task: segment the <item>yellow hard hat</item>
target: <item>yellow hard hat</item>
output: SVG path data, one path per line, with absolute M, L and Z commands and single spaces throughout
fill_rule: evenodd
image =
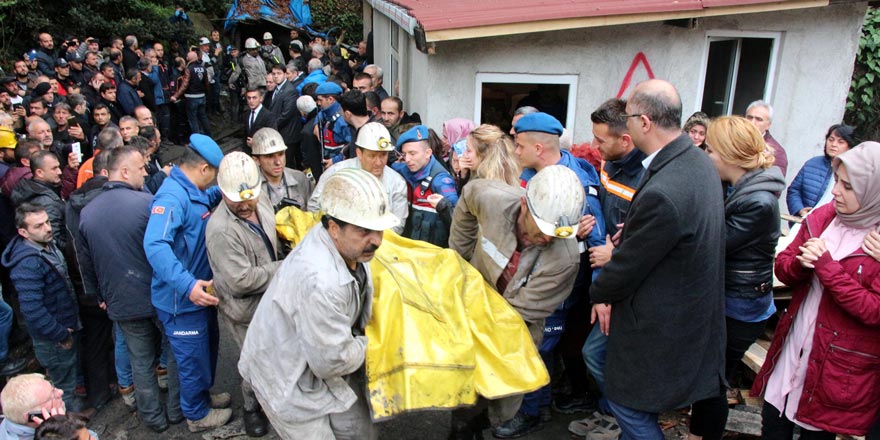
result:
M 0 148 L 16 149 L 17 143 L 17 137 L 15 133 L 10 128 L 6 127 L 0 127 Z

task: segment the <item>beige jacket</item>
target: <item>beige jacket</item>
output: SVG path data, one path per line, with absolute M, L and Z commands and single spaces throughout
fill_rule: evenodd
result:
M 343 412 L 353 405 L 357 397 L 344 378 L 361 368 L 365 361 L 367 339 L 362 335 L 371 315 L 373 289 L 369 264 L 365 265 L 367 284 L 363 297 L 359 295 L 357 283 L 322 225 L 318 224 L 311 229 L 303 240 L 286 258 L 269 286 L 251 322 L 238 365 L 241 376 L 251 384 L 260 403 L 272 424 L 282 438 L 304 438 L 304 433 L 295 431 L 296 424 L 334 413 Z
M 454 212 L 449 241 L 450 248 L 456 250 L 478 270 L 493 288 L 517 248 L 516 221 L 520 211 L 520 199 L 526 195 L 524 189 L 493 180 L 477 179 L 467 184 Z M 547 246 L 532 246 L 522 250 L 517 271 L 502 294 L 528 324 L 543 324 L 543 319 L 550 315 L 571 293 L 577 274 L 580 260 L 575 240 L 555 239 Z
M 274 212 L 265 193 L 261 193 L 257 209 L 257 214 L 262 228 L 270 240 L 276 257 L 279 261 L 274 261 L 262 238 L 232 212 L 224 202 L 220 203 L 208 222 L 206 229 L 206 241 L 208 257 L 214 276 L 214 289 L 220 300 L 218 307 L 220 312 L 235 322 L 245 324 L 249 323 L 272 277 L 280 265 L 279 242 L 275 230 Z
M 407 184 L 401 175 L 386 165 L 381 179 L 390 203 L 391 212 L 400 219 L 400 224 L 392 229 L 396 234 L 402 234 L 409 212 L 409 204 L 407 196 L 408 189 Z M 315 188 L 308 203 L 308 211 L 317 213 L 320 209 L 320 196 L 327 179 L 333 174 L 342 169 L 349 168 L 361 168 L 359 159 L 355 157 L 337 163 L 325 170 Z

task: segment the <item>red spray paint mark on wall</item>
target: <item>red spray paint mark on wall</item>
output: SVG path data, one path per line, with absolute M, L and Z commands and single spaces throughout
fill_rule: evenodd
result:
M 647 58 L 643 52 L 638 52 L 635 56 L 623 80 L 618 93 L 617 94 L 617 98 L 622 98 L 625 92 L 630 85 L 633 76 L 640 62 L 643 66 L 649 79 L 654 79 L 655 77 L 649 62 L 648 62 Z

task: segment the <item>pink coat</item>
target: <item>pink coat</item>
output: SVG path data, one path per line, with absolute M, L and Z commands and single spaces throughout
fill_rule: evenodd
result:
M 822 293 L 803 391 L 796 415 L 798 420 L 826 431 L 840 434 L 863 435 L 880 414 L 880 263 L 867 255 L 860 249 L 839 261 L 834 261 L 827 251 L 816 261 L 814 270 L 804 269 L 795 257 L 801 253 L 798 249 L 807 239 L 820 236 L 836 215 L 832 204 L 827 204 L 810 213 L 798 235 L 788 248 L 778 255 L 775 265 L 776 276 L 783 282 L 794 289 L 791 303 L 778 323 L 766 360 L 751 390 L 752 395 L 763 395 L 768 380 L 775 367 L 785 340 L 810 288 L 811 277 L 815 273 L 825 288 Z

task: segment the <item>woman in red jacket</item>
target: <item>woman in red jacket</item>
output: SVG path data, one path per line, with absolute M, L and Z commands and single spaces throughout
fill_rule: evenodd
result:
M 835 158 L 833 162 L 835 177 L 833 203 L 822 206 L 810 213 L 793 243 L 778 256 L 775 266 L 776 275 L 784 283 L 794 288 L 791 304 L 779 322 L 765 362 L 752 389 L 752 395 L 764 394 L 762 439 L 791 439 L 795 425 L 800 427 L 802 439 L 834 439 L 836 434 L 863 435 L 880 412 L 880 275 L 880 263 L 860 248 L 866 236 L 880 225 L 880 179 L 874 174 L 880 167 L 880 143 L 866 142 Z

